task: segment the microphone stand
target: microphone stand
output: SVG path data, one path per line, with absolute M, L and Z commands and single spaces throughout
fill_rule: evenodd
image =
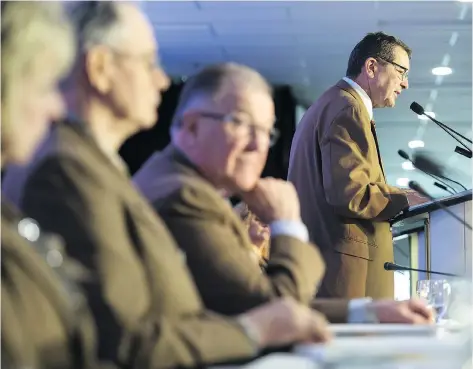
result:
M 432 271 L 421 269 L 407 267 L 395 264 L 396 263 L 385 262 L 384 265 L 384 269 L 388 271 L 414 271 L 428 273 L 432 274 L 448 276 L 455 277 L 460 277 L 460 275 L 452 274 L 453 273 L 440 272 Z
M 455 134 L 471 144 L 472 143 L 473 143 L 470 139 L 460 134 L 460 133 L 448 126 L 432 117 L 424 112 L 423 115 L 427 116 L 428 117 L 434 122 L 445 130 L 448 131 L 453 132 L 451 133 Z M 468 150 L 469 148 L 465 146 Z
M 417 182 L 413 181 L 409 181 L 408 186 L 413 190 L 428 198 L 434 202 L 437 206 L 446 212 L 452 217 L 468 228 L 471 232 L 472 226 L 465 221 L 463 220 L 455 214 L 449 209 L 434 198 L 424 189 Z
M 398 155 L 412 163 L 414 167 L 421 171 L 435 180 L 434 185 L 439 188 L 453 195 L 454 194 L 456 193 L 455 189 L 439 178 L 439 176 L 432 174 L 416 165 L 416 164 L 409 156 L 404 150 L 398 150 Z M 435 181 L 439 181 L 441 183 L 439 183 Z
M 459 154 L 463 156 L 471 159 L 472 157 L 472 152 L 471 148 L 470 148 L 453 135 L 451 134 L 453 133 L 457 135 L 465 140 L 471 144 L 472 144 L 472 141 L 458 132 L 449 127 L 432 117 L 427 114 L 424 113 L 423 115 L 428 117 L 441 128 L 459 143 L 464 147 L 464 148 L 457 146 L 456 146 L 454 151 Z
M 414 102 L 410 105 L 410 109 L 416 114 L 425 116 L 435 123 L 448 134 L 456 141 L 466 149 L 464 149 L 458 146 L 455 148 L 455 152 L 461 155 L 471 159 L 472 157 L 472 152 L 471 148 L 467 146 L 464 142 L 460 141 L 460 139 L 454 136 L 454 134 L 468 142 L 472 145 L 472 140 L 469 139 L 450 127 L 432 117 L 428 114 L 426 114 L 424 109 L 419 103 Z
M 468 141 L 471 145 L 472 141 L 439 121 L 424 112 L 423 115 L 426 116 L 435 123 L 454 139 L 461 145 L 466 149 L 464 149 L 456 145 L 455 152 L 461 155 L 471 159 L 472 157 L 472 150 L 467 145 L 452 134 L 453 133 L 457 135 L 467 141 Z
M 442 174 L 442 171 L 436 163 L 424 156 L 419 155 L 414 153 L 414 158 L 412 164 L 418 169 L 432 177 L 437 177 L 436 179 L 446 185 L 446 183 L 439 180 L 441 178 L 457 185 L 466 191 L 468 189 L 459 182 L 447 177 Z M 439 168 L 435 171 L 434 168 Z M 448 186 L 452 189 L 454 187 Z

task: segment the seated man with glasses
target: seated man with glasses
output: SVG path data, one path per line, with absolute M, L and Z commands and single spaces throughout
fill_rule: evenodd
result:
M 317 247 L 309 243 L 307 230 L 300 217 L 298 197 L 291 183 L 271 178 L 260 179 L 270 146 L 278 136 L 274 127 L 275 113 L 271 88 L 261 75 L 247 67 L 229 63 L 207 67 L 188 81 L 182 91 L 171 129 L 172 142 L 168 148 L 150 158 L 134 178 L 135 183 L 163 219 L 179 245 L 186 255 L 186 259 L 206 306 L 217 312 L 230 315 L 238 314 L 280 296 L 288 296 L 306 304 L 310 302 L 324 273 L 324 265 Z M 264 274 L 254 261 L 252 245 L 246 229 L 227 199 L 234 195 L 241 197 L 249 207 L 271 230 L 271 253 Z

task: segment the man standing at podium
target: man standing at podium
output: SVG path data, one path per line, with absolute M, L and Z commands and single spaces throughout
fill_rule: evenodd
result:
M 288 179 L 293 182 L 300 198 L 302 219 L 308 228 L 311 240 L 320 247 L 326 262 L 326 274 L 318 292 L 317 297 L 333 297 L 354 298 L 361 297 L 382 298 L 394 298 L 394 272 L 385 271 L 383 266 L 386 261 L 393 261 L 393 243 L 389 220 L 412 204 L 424 200 L 419 195 L 387 184 L 380 155 L 373 116 L 373 108 L 394 107 L 397 98 L 403 90 L 408 88 L 408 75 L 411 51 L 403 42 L 394 37 L 379 32 L 367 34 L 355 47 L 349 58 L 346 76 L 322 95 L 308 110 L 299 124 L 294 137 L 291 150 Z

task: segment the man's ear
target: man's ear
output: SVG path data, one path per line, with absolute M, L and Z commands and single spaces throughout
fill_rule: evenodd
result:
M 199 117 L 198 113 L 192 112 L 186 112 L 182 114 L 180 121 L 180 125 L 181 129 L 189 133 L 193 136 L 197 135 L 198 127 L 198 119 Z
M 365 62 L 364 66 L 365 72 L 369 78 L 374 78 L 376 74 L 378 66 L 378 64 L 377 59 L 369 57 Z
M 85 64 L 86 74 L 89 78 L 89 82 L 96 90 L 102 94 L 106 94 L 110 91 L 112 84 L 112 80 L 115 66 L 114 65 L 114 58 L 109 48 L 101 45 L 93 47 L 88 51 L 85 57 Z

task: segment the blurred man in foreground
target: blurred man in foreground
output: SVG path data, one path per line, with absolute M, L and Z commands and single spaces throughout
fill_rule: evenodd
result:
M 1 315 L 2 322 L 1 368 L 83 369 L 96 367 L 95 326 L 85 299 L 77 283 L 82 270 L 65 255 L 60 238 L 43 230 L 36 220 L 25 216 L 8 201 L 2 197 L 1 210 Z M 74 44 L 73 31 L 61 5 L 56 2 L 19 2 L 10 1 L 1 3 L 1 92 L 1 161 L 3 170 L 5 165 L 14 164 L 24 165 L 28 163 L 38 145 L 47 132 L 51 121 L 62 117 L 65 112 L 58 85 L 59 81 L 68 71 L 74 58 Z

